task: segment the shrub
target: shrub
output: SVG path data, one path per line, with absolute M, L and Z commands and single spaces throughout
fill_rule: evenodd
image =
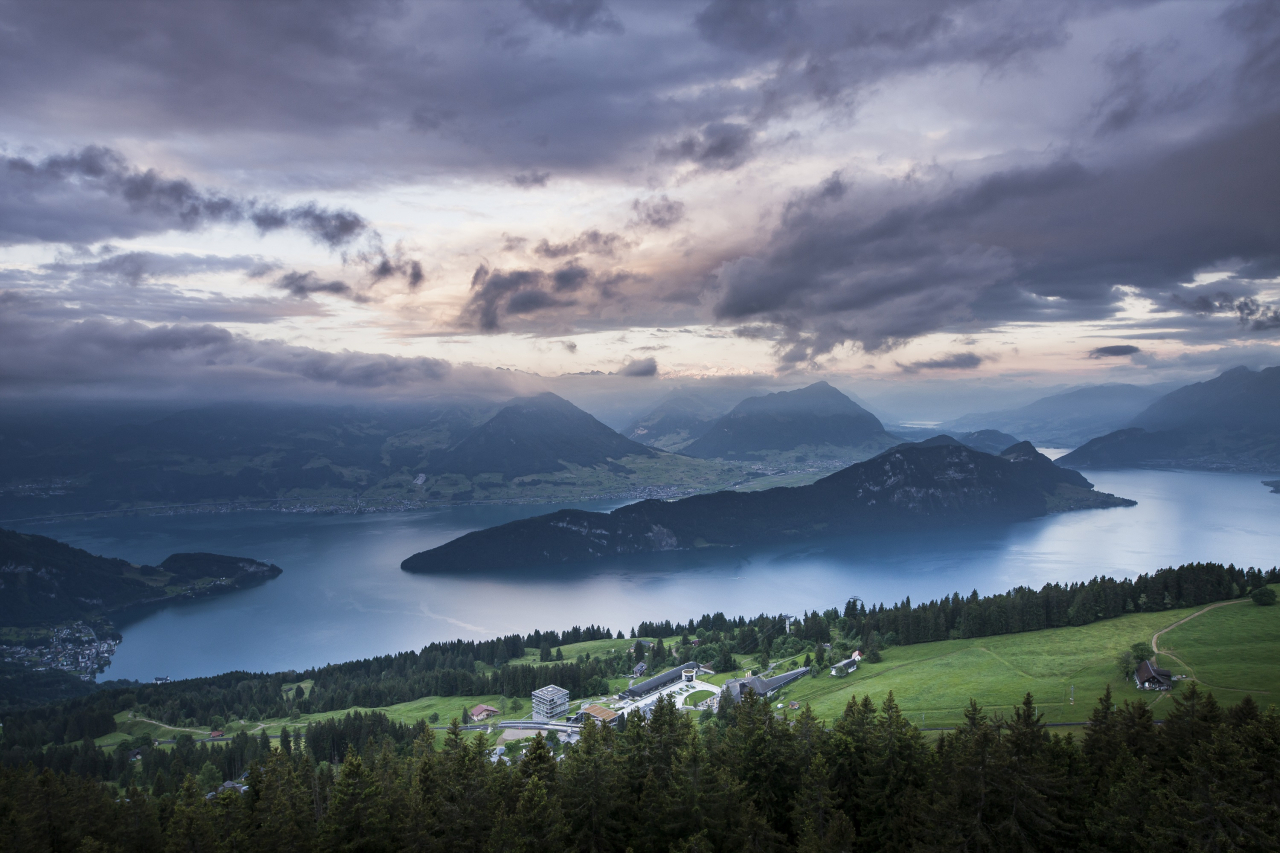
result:
M 1254 603 L 1261 606 L 1269 606 L 1274 605 L 1277 599 L 1277 595 L 1275 591 L 1269 587 L 1263 586 L 1250 592 L 1250 596 Z

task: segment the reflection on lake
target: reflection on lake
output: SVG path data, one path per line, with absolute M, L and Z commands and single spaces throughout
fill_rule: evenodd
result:
M 441 577 L 403 574 L 398 567 L 402 558 L 471 530 L 554 510 L 546 505 L 448 508 L 414 513 L 322 516 L 252 513 L 115 518 L 18 525 L 21 529 L 57 538 L 96 553 L 152 564 L 179 551 L 209 551 L 275 562 L 286 572 L 266 585 L 151 613 L 122 628 L 125 639 L 104 678 L 194 677 L 232 670 L 269 671 L 295 669 L 421 647 L 432 640 L 474 638 L 593 623 L 627 631 L 640 620 L 684 619 L 719 610 L 729 615 L 802 611 L 840 605 L 854 594 L 871 603 L 934 598 L 955 592 L 997 593 L 1013 586 L 1085 580 L 1097 574 L 1124 576 L 1189 561 L 1210 560 L 1269 567 L 1280 561 L 1280 498 L 1261 486 L 1257 475 L 1128 471 L 1086 473 L 1099 489 L 1138 500 L 1137 507 L 1062 514 L 1006 527 L 821 543 L 798 548 L 663 554 L 639 562 L 484 576 Z M 614 505 L 578 505 L 607 510 Z

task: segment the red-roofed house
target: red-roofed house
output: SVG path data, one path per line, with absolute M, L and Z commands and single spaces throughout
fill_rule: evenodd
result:
M 478 722 L 500 714 L 497 708 L 483 704 L 479 704 L 470 710 L 469 715 L 472 721 Z

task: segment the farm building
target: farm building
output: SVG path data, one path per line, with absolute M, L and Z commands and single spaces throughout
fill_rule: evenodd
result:
M 1166 690 L 1172 688 L 1172 674 L 1169 670 L 1156 667 L 1148 660 L 1144 660 L 1139 664 L 1135 673 L 1135 680 L 1139 689 L 1151 689 Z

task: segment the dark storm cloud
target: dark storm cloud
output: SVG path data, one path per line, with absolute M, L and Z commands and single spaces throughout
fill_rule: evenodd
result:
M 833 104 L 893 74 L 923 68 L 996 67 L 1064 41 L 1070 21 L 1110 5 L 1103 0 L 1055 4 L 1047 13 L 1041 5 L 989 0 L 942 5 L 871 1 L 806 3 L 713 2 L 700 10 L 684 4 L 604 3 L 594 0 L 530 0 L 525 4 L 398 3 L 387 0 L 309 4 L 228 2 L 181 4 L 150 0 L 91 3 L 51 0 L 39 3 L 9 2 L 0 6 L 0 110 L 11 127 L 41 126 L 51 137 L 69 139 L 133 137 L 200 138 L 211 143 L 186 151 L 192 163 L 277 186 L 293 185 L 300 163 L 309 178 L 330 186 L 427 173 L 468 172 L 540 187 L 551 172 L 589 173 L 650 163 L 659 150 L 707 169 L 731 169 L 753 154 L 755 134 L 773 118 L 805 103 Z
M 682 221 L 685 217 L 685 206 L 683 202 L 676 200 L 671 200 L 664 194 L 658 197 L 641 200 L 636 198 L 632 203 L 632 209 L 635 215 L 634 224 L 660 230 L 668 229 Z
M 646 357 L 629 361 L 618 371 L 619 375 L 627 377 L 652 377 L 657 374 L 658 368 L 656 359 L 652 357 Z
M 662 159 L 674 161 L 691 161 L 707 169 L 728 170 L 735 169 L 747 160 L 755 132 L 745 124 L 733 122 L 715 122 L 705 126 L 696 134 L 689 134 L 672 145 L 660 147 L 659 154 Z
M 932 359 L 916 361 L 906 364 L 899 363 L 898 367 L 905 373 L 917 373 L 923 370 L 969 370 L 974 369 L 981 365 L 985 359 L 973 353 L 967 352 L 946 355 Z
M 255 277 L 268 273 L 273 266 L 260 258 L 249 256 L 231 256 L 197 255 L 189 253 L 169 254 L 141 251 L 109 253 L 101 259 L 79 262 L 64 260 L 41 266 L 42 270 L 82 279 L 93 278 L 112 280 L 134 285 L 150 280 L 179 278 L 227 272 L 245 272 Z
M 1141 349 L 1134 345 L 1109 345 L 1095 348 L 1089 352 L 1089 358 L 1125 357 L 1134 355 L 1140 353 Z
M 846 192 L 823 202 L 820 188 L 785 218 L 765 251 L 724 265 L 718 277 L 723 290 L 715 309 L 718 318 L 737 323 L 768 322 L 786 330 L 779 351 L 811 358 L 849 340 L 873 351 L 950 325 L 1107 318 L 1116 311 L 1126 286 L 1161 302 L 1201 270 L 1232 259 L 1271 269 L 1280 258 L 1280 122 L 1280 115 L 1269 116 L 1195 141 L 1176 149 L 1103 169 L 1069 161 L 994 174 L 957 188 L 931 194 L 914 183 L 877 195 Z
M 477 326 L 481 331 L 494 331 L 498 329 L 503 308 L 513 295 L 523 291 L 532 291 L 538 289 L 546 279 L 546 274 L 540 270 L 491 271 L 488 267 L 480 266 L 473 275 L 471 286 L 472 293 L 464 313 L 464 320 Z
M 525 189 L 542 187 L 546 186 L 549 181 L 551 176 L 549 172 L 529 171 L 531 172 L 523 172 L 512 176 L 511 181 L 515 186 Z
M 296 299 L 309 299 L 312 294 L 326 294 L 346 297 L 361 301 L 362 297 L 354 292 L 352 288 L 344 282 L 336 280 L 323 281 L 313 272 L 289 271 L 273 282 L 273 287 L 283 290 Z
M 196 188 L 188 179 L 162 177 L 155 169 L 140 170 L 110 149 L 92 145 L 75 152 L 33 160 L 21 157 L 0 158 L 0 245 L 47 242 L 58 243 L 86 243 L 174 230 L 192 231 L 213 225 L 249 221 L 261 234 L 289 227 L 298 230 L 331 249 L 344 246 L 368 230 L 367 221 L 351 211 L 325 209 L 312 203 L 287 207 Z
M 622 270 L 602 272 L 590 270 L 574 261 L 549 272 L 539 269 L 495 270 L 483 265 L 477 268 L 472 277 L 470 297 L 459 318 L 461 324 L 491 333 L 504 327 L 504 321 L 516 316 L 522 320 L 522 327 L 529 330 L 556 333 L 568 324 L 567 316 L 577 317 L 583 308 L 599 305 L 615 297 L 618 287 L 633 280 L 632 274 Z M 555 309 L 571 309 L 568 313 Z
M 377 391 L 386 394 L 441 393 L 459 378 L 474 388 L 500 385 L 500 378 L 485 371 L 457 370 L 444 360 L 349 352 L 332 353 L 275 341 L 254 340 L 213 325 L 169 324 L 151 327 L 137 322 L 88 319 L 73 321 L 44 321 L 24 315 L 0 297 L 0 387 L 8 394 L 37 392 L 45 389 L 139 391 L 150 394 L 180 391 L 190 394 L 231 394 L 241 397 L 287 393 L 309 396 Z
M 585 231 L 573 240 L 566 243 L 551 244 L 547 239 L 541 240 L 534 249 L 534 253 L 544 258 L 553 259 L 583 254 L 611 257 L 629 247 L 630 243 L 619 234 L 602 232 L 596 228 Z
M 580 35 L 590 32 L 612 33 L 621 34 L 624 28 L 602 0 L 522 0 L 524 6 L 540 21 L 562 32 L 573 35 Z
M 697 29 L 709 42 L 727 48 L 748 52 L 756 52 L 783 42 L 793 33 L 793 25 L 798 21 L 797 4 L 792 0 L 713 0 L 696 17 Z

